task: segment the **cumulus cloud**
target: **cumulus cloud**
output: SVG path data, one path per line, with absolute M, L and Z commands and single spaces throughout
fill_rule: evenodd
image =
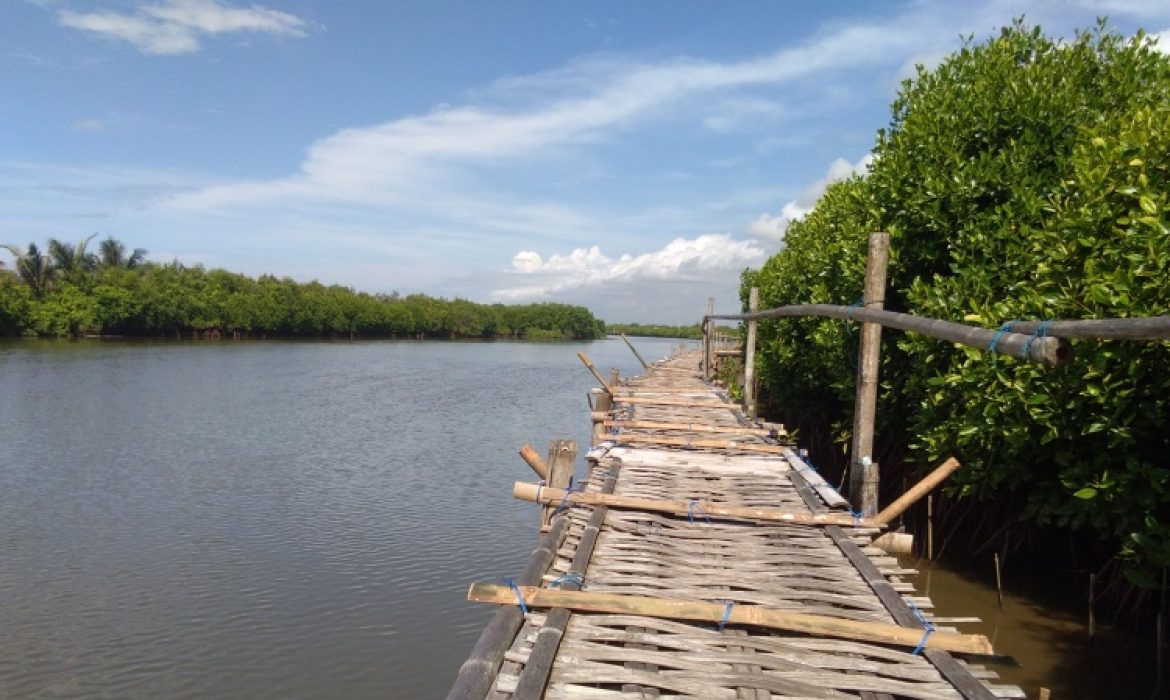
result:
M 1154 48 L 1160 52 L 1166 54 L 1170 54 L 1170 27 L 1169 27 L 1159 32 L 1152 33 L 1148 36 L 1156 42 Z
M 165 0 L 159 3 L 144 5 L 132 14 L 109 11 L 79 12 L 63 10 L 58 13 L 58 19 L 65 26 L 126 41 L 143 53 L 163 55 L 189 53 L 200 49 L 200 36 L 242 32 L 250 32 L 292 36 L 304 36 L 308 26 L 304 20 L 290 14 L 256 5 L 246 8 L 233 7 L 216 0 Z
M 579 288 L 644 281 L 669 281 L 692 280 L 725 275 L 762 260 L 766 253 L 752 241 L 738 241 L 725 234 L 705 234 L 692 239 L 676 238 L 660 250 L 637 255 L 624 254 L 616 259 L 604 255 L 598 246 L 576 249 L 567 254 L 554 254 L 546 260 L 534 251 L 520 251 L 512 260 L 512 273 L 534 278 L 531 284 L 493 291 L 493 297 L 498 300 L 513 302 L 548 298 Z
M 858 174 L 862 175 L 866 173 L 872 160 L 872 154 L 867 154 L 856 163 L 851 163 L 843 158 L 838 158 L 830 164 L 825 176 L 806 187 L 797 198 L 786 203 L 781 209 L 779 215 L 762 214 L 747 224 L 744 231 L 749 237 L 770 241 L 781 241 L 790 222 L 802 218 L 811 212 L 829 184 Z

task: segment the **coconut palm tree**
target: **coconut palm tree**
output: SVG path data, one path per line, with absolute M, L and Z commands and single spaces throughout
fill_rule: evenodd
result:
M 26 251 L 22 251 L 18 246 L 7 244 L 3 246 L 13 255 L 15 264 L 15 273 L 27 284 L 35 298 L 41 298 L 49 288 L 54 272 L 49 256 L 42 253 L 34 243 L 30 243 Z
M 48 253 L 53 263 L 53 267 L 67 280 L 72 280 L 82 273 L 95 269 L 97 265 L 97 257 L 86 253 L 87 244 L 98 234 L 92 234 L 76 245 L 65 243 L 53 238 L 48 239 Z
M 105 268 L 120 267 L 131 269 L 136 268 L 144 262 L 147 251 L 142 248 L 135 248 L 127 258 L 125 245 L 120 241 L 108 236 L 99 246 L 99 257 L 101 266 Z

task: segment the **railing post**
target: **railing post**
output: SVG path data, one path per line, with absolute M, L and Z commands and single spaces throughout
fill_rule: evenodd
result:
M 705 319 L 703 331 L 704 345 L 703 375 L 705 381 L 710 381 L 712 374 L 713 345 L 714 323 L 711 317 L 714 313 L 714 299 L 712 296 L 708 301 L 707 315 Z
M 745 351 L 745 359 L 744 401 L 745 411 L 750 418 L 755 419 L 756 415 L 755 378 L 755 349 L 757 329 L 757 321 L 753 319 L 748 321 L 747 335 Z M 759 301 L 759 291 L 758 287 L 751 287 L 749 294 L 749 314 L 758 311 Z
M 866 517 L 874 516 L 878 507 L 879 466 L 872 457 L 880 356 L 881 327 L 878 323 L 862 323 L 858 367 L 851 461 L 850 496 L 855 507 Z M 889 233 L 875 232 L 869 235 L 864 297 L 865 309 L 883 309 L 889 248 Z

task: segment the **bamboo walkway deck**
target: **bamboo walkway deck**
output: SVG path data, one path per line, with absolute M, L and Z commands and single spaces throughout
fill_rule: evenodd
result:
M 623 614 L 534 609 L 523 617 L 515 605 L 501 607 L 459 675 L 449 697 L 526 698 L 869 698 L 1024 698 L 1018 687 L 993 684 L 995 673 L 935 649 L 922 650 L 739 625 L 726 625 Z M 919 614 L 931 620 L 931 601 L 917 596 L 903 577 L 915 573 L 869 543 L 877 531 L 869 529 L 707 520 L 700 511 L 681 516 L 599 506 L 573 506 L 556 520 L 518 583 L 555 588 L 752 606 L 923 629 Z M 647 374 L 614 388 L 614 421 L 606 440 L 589 452 L 586 491 L 684 501 L 775 508 L 816 514 L 843 504 L 795 452 L 750 423 L 724 395 L 698 378 L 698 354 L 681 354 L 652 366 Z M 748 449 L 659 445 L 649 441 L 663 437 L 693 441 L 734 440 Z M 692 430 L 634 427 L 647 424 L 683 424 Z M 751 450 L 768 445 L 772 454 Z

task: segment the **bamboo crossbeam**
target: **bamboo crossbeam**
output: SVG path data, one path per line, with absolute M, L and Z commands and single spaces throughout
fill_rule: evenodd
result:
M 749 314 L 710 315 L 709 319 L 744 320 L 812 316 L 834 318 L 856 322 L 869 322 L 956 343 L 986 351 L 994 349 L 998 353 L 1058 366 L 1073 362 L 1072 348 L 1066 339 L 1054 335 L 1036 336 L 1021 332 L 1002 331 L 970 326 L 943 320 L 925 318 L 890 311 L 824 304 L 805 304 L 780 307 Z
M 661 398 L 638 396 L 628 396 L 616 395 L 613 400 L 618 403 L 671 406 L 690 408 L 705 408 L 735 410 L 739 407 L 735 404 L 719 402 L 704 402 L 690 401 L 683 399 Z
M 784 446 L 744 443 L 731 440 L 675 437 L 622 433 L 614 439 L 618 442 L 697 448 L 728 449 L 765 454 L 783 454 Z
M 603 426 L 636 429 L 718 433 L 729 433 L 762 436 L 775 436 L 786 434 L 781 430 L 774 430 L 763 428 L 758 428 L 710 425 L 691 423 L 680 423 L 634 420 L 607 420 L 603 420 Z
M 675 386 L 657 386 L 631 385 L 618 389 L 616 389 L 614 393 L 619 396 L 631 396 L 643 393 L 676 394 L 710 394 L 713 390 L 708 386 L 681 387 Z
M 667 513 L 673 515 L 700 518 L 705 517 L 752 522 L 761 521 L 820 526 L 825 525 L 870 528 L 883 527 L 875 519 L 854 517 L 848 514 L 791 512 L 777 509 L 740 506 L 725 506 L 698 499 L 685 501 L 583 492 L 572 492 L 531 483 L 514 482 L 513 495 L 516 499 L 548 505 L 561 503 L 585 505 L 602 505 L 620 509 Z
M 922 645 L 926 648 L 980 655 L 994 655 L 990 641 L 985 636 L 938 631 L 926 635 L 923 630 L 876 622 L 861 621 L 779 610 L 757 605 L 732 605 L 729 609 L 728 604 L 610 593 L 570 591 L 524 586 L 514 589 L 506 585 L 476 582 L 469 589 L 467 599 L 472 602 L 514 605 L 518 603 L 517 589 L 527 606 L 542 608 L 562 608 L 578 611 L 636 615 L 665 619 L 718 623 L 744 625 L 797 632 L 811 635 L 912 647 Z

